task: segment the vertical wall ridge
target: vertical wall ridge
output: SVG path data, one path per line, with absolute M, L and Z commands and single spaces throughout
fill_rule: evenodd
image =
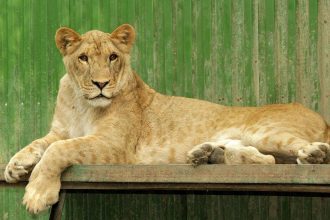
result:
M 329 125 L 330 123 L 330 65 L 330 12 L 329 14 L 330 8 L 330 2 L 327 0 L 319 0 L 318 9 L 318 45 L 317 43 L 318 51 L 318 74 L 320 81 L 320 111 L 327 121 Z

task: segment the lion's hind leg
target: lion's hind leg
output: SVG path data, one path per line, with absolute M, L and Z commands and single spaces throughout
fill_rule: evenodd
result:
M 195 146 L 192 150 L 188 152 L 187 157 L 187 162 L 195 166 L 203 164 L 265 164 L 275 164 L 275 158 L 270 155 L 265 155 L 261 153 L 255 148 L 251 146 L 244 146 L 240 140 L 233 140 L 227 139 L 214 142 L 206 142 Z
M 321 142 L 314 142 L 309 144 L 305 147 L 299 150 L 298 149 L 298 154 L 297 163 L 300 164 L 313 164 L 330 163 L 330 148 L 329 144 Z
M 262 152 L 269 152 L 277 155 L 277 159 L 285 161 L 290 161 L 290 163 L 307 164 L 323 164 L 330 163 L 330 148 L 329 144 L 323 142 L 322 138 L 317 138 L 322 142 L 312 142 L 318 139 L 316 138 L 304 138 L 297 132 L 295 130 L 291 131 L 289 130 L 279 131 L 275 128 L 260 128 L 259 131 L 253 133 L 248 130 L 243 136 L 243 141 L 255 147 Z M 265 131 L 268 129 L 267 133 Z

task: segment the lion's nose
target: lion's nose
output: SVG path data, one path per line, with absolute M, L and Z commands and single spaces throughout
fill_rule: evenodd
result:
M 101 90 L 111 81 L 100 82 L 91 80 L 93 81 L 91 82 L 95 85 Z

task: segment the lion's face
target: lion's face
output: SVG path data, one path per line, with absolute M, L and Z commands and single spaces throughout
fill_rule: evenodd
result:
M 60 28 L 56 34 L 56 43 L 64 58 L 64 63 L 68 73 L 73 81 L 78 95 L 81 95 L 87 102 L 96 107 L 104 107 L 109 105 L 113 97 L 119 94 L 128 82 L 130 72 L 130 60 L 129 53 L 135 37 L 134 29 L 128 25 L 122 25 L 110 34 L 99 31 L 91 31 L 86 33 L 81 36 L 74 31 L 68 28 Z

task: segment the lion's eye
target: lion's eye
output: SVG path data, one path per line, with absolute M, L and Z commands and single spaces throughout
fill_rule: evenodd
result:
M 114 53 L 109 56 L 109 60 L 112 61 L 116 59 L 117 59 L 118 56 L 116 56 L 118 55 Z
M 81 55 L 77 58 L 80 60 L 84 62 L 88 62 L 88 58 L 87 55 L 83 55 L 85 54 Z

